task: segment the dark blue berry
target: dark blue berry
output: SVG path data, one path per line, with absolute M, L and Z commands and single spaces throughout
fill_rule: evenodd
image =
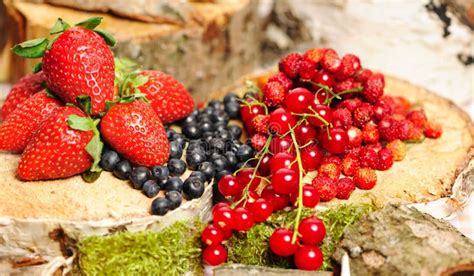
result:
M 151 172 L 152 176 L 156 179 L 163 180 L 163 179 L 167 179 L 169 176 L 169 171 L 168 167 L 164 166 L 154 166 L 153 168 L 152 166 Z
M 169 159 L 179 159 L 182 157 L 183 151 L 182 145 L 175 141 L 171 141 L 169 144 Z
M 176 191 L 181 192 L 183 188 L 183 182 L 180 178 L 176 177 L 172 177 L 166 182 L 165 186 L 165 190 L 168 191 L 172 191 L 172 190 Z
M 253 157 L 254 153 L 252 147 L 246 144 L 242 144 L 238 149 L 236 153 L 236 155 L 239 160 L 239 161 L 244 162 Z
M 233 170 L 239 161 L 236 156 L 234 152 L 229 151 L 225 153 L 225 156 L 229 164 L 229 168 L 232 170 Z
M 216 172 L 215 170 L 215 166 L 210 162 L 204 162 L 199 166 L 198 170 L 203 174 L 205 178 L 203 181 L 211 181 L 213 177 L 214 177 Z
M 166 131 L 166 133 L 168 140 L 171 140 L 174 134 L 176 134 L 176 131 L 175 130 L 171 128 L 167 128 Z
M 224 107 L 222 102 L 215 100 L 211 100 L 210 102 L 209 100 L 208 106 L 215 110 L 222 110 Z
M 243 131 L 241 127 L 237 125 L 229 125 L 228 127 L 228 131 L 229 131 L 231 135 L 233 140 L 239 140 L 241 136 Z
M 186 179 L 183 185 L 183 191 L 186 196 L 189 200 L 201 197 L 204 192 L 205 188 L 203 181 L 200 179 L 195 177 L 191 177 L 187 179 Z
M 169 159 L 167 165 L 171 176 L 179 176 L 183 174 L 185 172 L 186 168 L 186 164 L 183 160 L 179 159 Z
M 199 151 L 194 151 L 186 155 L 186 162 L 188 166 L 188 168 L 192 170 L 196 170 L 202 162 L 206 161 L 206 156 L 203 152 Z
M 209 144 L 210 150 L 215 151 L 213 152 L 221 153 L 225 152 L 226 147 L 226 143 L 224 139 L 220 138 L 214 138 L 210 140 Z
M 229 102 L 225 104 L 224 109 L 225 111 L 228 115 L 230 119 L 238 119 L 240 116 L 240 103 L 238 102 Z
M 139 166 L 141 167 L 135 167 L 132 171 L 130 175 L 130 179 L 134 188 L 137 189 L 142 189 L 143 185 L 147 180 L 151 178 L 151 173 L 149 169 L 145 167 Z
M 203 121 L 205 122 L 201 122 L 199 125 L 200 128 L 202 133 L 208 132 L 212 132 L 214 130 L 214 126 L 212 122 L 208 121 Z
M 108 171 L 113 171 L 113 170 L 115 167 L 120 161 L 120 157 L 117 152 L 116 152 L 112 150 L 107 150 L 102 154 L 100 162 L 100 166 L 103 170 Z
M 217 122 L 214 124 L 214 128 L 216 132 L 222 131 L 223 130 L 227 130 L 227 123 L 225 122 Z
M 157 199 L 153 200 L 151 207 L 152 214 L 162 216 L 166 214 L 169 210 L 169 200 L 165 198 L 155 198 Z
M 215 110 L 211 115 L 211 120 L 216 123 L 218 122 L 222 122 L 226 124 L 228 123 L 230 119 L 228 114 L 225 111 L 221 110 Z
M 225 95 L 223 100 L 224 104 L 226 104 L 232 102 L 236 102 L 238 103 L 239 102 L 239 98 L 236 93 L 230 92 Z
M 218 156 L 220 157 L 215 158 L 212 162 L 215 167 L 216 171 L 221 171 L 229 169 L 229 164 L 227 159 L 223 156 Z
M 124 180 L 129 179 L 132 169 L 131 163 L 127 160 L 123 160 L 116 164 L 116 165 L 113 171 L 114 176 L 120 179 Z
M 189 176 L 189 178 L 194 177 L 201 179 L 201 181 L 205 182 L 206 181 L 206 177 L 204 173 L 198 170 L 199 171 L 193 171 Z M 207 163 L 209 162 L 205 162 L 203 163 Z M 200 168 L 202 165 L 201 163 L 201 165 Z
M 182 201 L 182 196 L 180 192 L 176 191 L 168 191 L 167 193 L 166 191 L 165 197 L 169 202 L 169 209 L 172 210 L 176 209 L 177 208 L 181 205 Z
M 182 128 L 182 133 L 187 137 L 190 139 L 195 139 L 200 138 L 202 134 L 200 129 L 198 125 L 196 124 L 184 124 Z
M 147 180 L 143 185 L 142 190 L 147 197 L 152 198 L 156 196 L 159 193 L 160 189 L 159 185 L 158 185 L 156 180 L 150 179 L 151 180 Z

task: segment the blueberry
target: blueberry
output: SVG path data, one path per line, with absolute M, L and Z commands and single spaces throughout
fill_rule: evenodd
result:
M 198 170 L 199 171 L 193 171 L 189 176 L 189 178 L 194 177 L 201 179 L 201 181 L 205 182 L 206 181 L 206 177 L 204 173 Z M 210 163 L 208 162 L 205 162 L 202 164 L 206 163 Z M 201 165 L 200 168 L 202 165 L 201 163 Z
M 183 191 L 186 196 L 189 200 L 201 197 L 204 192 L 205 188 L 203 181 L 200 179 L 195 177 L 191 177 L 187 179 L 186 179 L 183 185 Z
M 236 153 L 242 144 L 239 140 L 234 140 L 233 142 L 232 140 L 231 151 L 235 153 Z
M 211 120 L 216 123 L 219 122 L 223 122 L 227 124 L 229 121 L 229 116 L 225 111 L 221 110 L 215 110 L 211 115 Z
M 182 201 L 182 196 L 180 192 L 176 191 L 168 191 L 167 193 L 166 191 L 165 197 L 169 202 L 169 209 L 172 210 L 176 209 L 177 208 L 181 205 Z
M 232 170 L 236 166 L 239 161 L 236 156 L 233 152 L 230 151 L 225 153 L 225 156 L 229 164 L 229 168 Z
M 206 161 L 206 155 L 202 152 L 198 151 L 194 151 L 189 154 L 187 154 L 186 158 L 186 162 L 190 170 L 196 170 L 202 162 Z
M 171 128 L 167 128 L 166 131 L 166 133 L 168 140 L 171 140 L 174 134 L 176 134 L 176 131 L 175 130 Z
M 215 152 L 222 153 L 225 151 L 226 145 L 225 140 L 221 138 L 213 138 L 209 143 L 210 150 L 214 151 Z
M 168 164 L 168 168 L 171 176 L 179 176 L 183 174 L 185 172 L 186 168 L 186 164 L 183 160 L 179 159 L 169 159 Z
M 222 110 L 223 109 L 223 105 L 222 102 L 215 100 L 211 100 L 210 102 L 209 100 L 208 106 L 214 109 L 215 110 L 220 110 L 218 109 Z
M 186 142 L 186 140 L 183 134 L 179 133 L 175 133 L 175 135 L 174 133 L 171 140 L 174 141 L 179 144 L 183 147 Z
M 214 128 L 216 132 L 222 131 L 223 130 L 227 130 L 227 123 L 225 122 L 217 122 L 214 124 Z
M 205 179 L 202 181 L 210 181 L 215 175 L 216 174 L 215 167 L 212 162 L 203 162 L 199 167 L 199 172 L 200 172 L 204 175 Z
M 243 131 L 241 127 L 237 125 L 229 125 L 228 127 L 228 131 L 229 131 L 231 135 L 233 140 L 237 140 L 240 139 L 241 136 Z
M 214 137 L 214 133 L 206 132 L 205 134 L 211 133 L 209 134 L 211 135 L 209 135 L 204 136 L 203 134 L 203 139 L 202 137 L 203 141 L 205 141 L 208 145 L 210 142 Z
M 113 171 L 114 176 L 120 179 L 124 180 L 129 179 L 132 169 L 131 163 L 127 160 L 123 160 L 116 164 L 116 165 Z
M 163 179 L 158 179 L 156 180 L 157 182 L 158 187 L 159 185 L 160 190 L 165 190 L 166 184 L 167 183 L 169 179 L 167 178 Z
M 157 199 L 153 200 L 151 207 L 152 214 L 162 216 L 166 214 L 169 210 L 169 200 L 165 198 L 155 198 Z
M 179 159 L 182 157 L 183 151 L 182 145 L 175 141 L 173 141 L 169 143 L 169 159 Z
M 220 154 L 216 152 L 211 152 L 210 156 L 209 157 L 209 161 L 213 162 L 215 160 L 221 157 L 221 154 Z
M 187 148 L 187 154 L 188 152 L 199 151 L 205 151 L 205 149 L 202 141 L 200 140 L 191 140 Z
M 253 157 L 254 153 L 253 148 L 246 144 L 242 144 L 238 149 L 236 153 L 236 155 L 239 160 L 239 161 L 244 162 Z
M 147 180 L 143 185 L 142 190 L 147 197 L 152 198 L 156 196 L 159 193 L 160 189 L 159 185 L 158 185 L 156 180 L 150 179 L 151 180 Z
M 164 166 L 155 166 L 151 168 L 151 173 L 153 177 L 159 180 L 167 179 L 169 176 L 169 171 L 168 167 Z
M 198 125 L 196 124 L 184 124 L 182 128 L 182 133 L 187 137 L 191 139 L 196 139 L 201 137 L 201 131 Z
M 229 169 L 229 163 L 227 159 L 223 156 L 219 156 L 213 160 L 213 164 L 215 167 L 216 171 L 221 171 Z
M 227 130 L 221 130 L 219 131 L 218 131 L 216 136 L 223 139 L 228 140 L 232 139 L 232 137 L 231 133 Z
M 185 125 L 186 124 L 192 124 L 196 122 L 197 120 L 197 115 L 191 115 L 185 118 L 181 121 L 181 126 Z
M 105 170 L 106 171 L 112 171 L 116 165 L 120 162 L 120 157 L 117 152 L 116 152 L 112 150 L 108 150 L 103 153 L 101 157 L 100 164 L 101 168 Z
M 168 191 L 172 191 L 172 190 L 181 192 L 183 188 L 183 182 L 180 178 L 176 177 L 172 177 L 166 182 L 165 186 L 165 190 Z
M 135 167 L 132 171 L 130 175 L 130 179 L 135 189 L 142 189 L 144 183 L 151 177 L 151 173 L 149 169 L 145 167 L 141 166 L 139 167 Z
M 228 115 L 230 119 L 238 119 L 240 116 L 240 103 L 238 102 L 229 102 L 225 104 L 224 109 L 224 110 Z
M 230 103 L 233 102 L 237 102 L 238 104 L 239 100 L 239 97 L 234 93 L 230 92 L 225 95 L 223 100 L 224 104 Z
M 210 107 L 212 106 L 208 106 L 202 110 L 201 115 L 204 114 L 210 115 L 214 112 L 214 108 Z
M 213 131 L 214 127 L 213 123 L 208 121 L 204 121 L 203 123 L 202 121 L 199 125 L 200 128 L 202 133 L 209 132 Z
M 200 111 L 198 109 L 194 109 L 189 116 L 196 116 L 200 114 Z

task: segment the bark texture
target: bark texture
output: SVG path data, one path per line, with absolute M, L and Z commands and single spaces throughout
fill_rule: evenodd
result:
M 345 231 L 344 236 L 333 257 L 339 263 L 346 252 L 350 257 L 350 267 L 351 275 L 451 275 L 456 272 L 474 272 L 474 242 L 463 235 L 450 225 L 445 222 L 411 208 L 391 205 L 372 213 Z

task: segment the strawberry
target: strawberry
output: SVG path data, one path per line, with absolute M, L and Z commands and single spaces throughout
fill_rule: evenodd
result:
M 378 153 L 379 159 L 379 161 L 377 169 L 380 170 L 387 170 L 391 168 L 394 162 L 394 158 L 391 150 L 386 148 L 383 148 L 385 149 L 381 149 Z
M 282 72 L 288 77 L 292 79 L 298 77 L 299 72 L 303 56 L 297 53 L 292 53 L 280 60 L 279 65 L 279 71 Z
M 322 59 L 324 56 L 326 49 L 322 48 L 311 48 L 307 50 L 303 56 L 304 59 L 310 61 L 314 63 L 319 63 Z
M 122 101 L 117 103 L 110 108 L 102 120 L 100 128 L 103 137 L 106 142 L 116 150 L 132 162 L 139 165 L 150 166 L 161 165 L 167 161 L 169 153 L 169 145 L 164 127 L 159 118 L 151 106 L 140 100 L 136 100 L 131 102 Z
M 42 91 L 33 95 L 11 112 L 11 113 L 7 118 L 0 126 L 0 150 L 15 152 L 22 152 L 25 148 L 33 136 L 34 132 L 38 129 L 42 121 L 43 121 L 57 108 L 61 106 L 60 102 L 54 98 L 48 96 L 46 92 Z
M 404 159 L 406 154 L 406 145 L 401 140 L 397 139 L 390 142 L 386 145 L 386 148 L 390 150 L 392 152 L 393 158 L 396 161 L 400 161 Z
M 360 167 L 360 163 L 359 158 L 356 153 L 349 153 L 343 158 L 342 163 L 342 172 L 347 176 L 353 176 L 356 174 Z
M 268 127 L 270 115 L 266 115 L 260 114 L 258 115 L 256 115 L 251 121 L 253 128 L 259 133 L 263 134 L 267 134 L 268 132 Z
M 373 144 L 378 142 L 380 137 L 378 127 L 377 125 L 370 123 L 368 123 L 363 127 L 362 134 L 363 141 L 367 144 Z
M 318 192 L 321 201 L 329 201 L 337 196 L 337 186 L 336 181 L 328 177 L 324 176 L 317 176 L 312 180 L 312 184 L 316 189 Z
M 331 121 L 334 127 L 337 127 L 345 129 L 349 129 L 352 125 L 352 121 L 351 112 L 346 108 L 338 108 L 333 111 L 332 115 L 332 119 Z
M 287 77 L 284 73 L 280 72 L 269 77 L 267 82 L 278 82 L 283 85 L 283 86 L 285 90 L 285 94 L 293 85 L 293 81 Z M 262 88 L 262 90 L 264 86 L 263 84 Z
M 102 149 L 102 143 L 93 138 L 99 137 L 97 130 L 93 128 L 98 122 L 86 117 L 85 113 L 76 107 L 67 106 L 57 108 L 52 115 L 46 119 L 28 144 L 23 153 L 20 160 L 17 171 L 18 177 L 22 180 L 41 180 L 65 178 L 71 176 L 82 173 L 92 167 L 94 158 L 91 155 L 91 148 L 96 149 L 95 154 L 99 156 Z M 94 164 L 99 163 L 97 158 Z
M 378 165 L 379 159 L 377 151 L 371 148 L 366 147 L 362 147 L 359 154 L 359 159 L 361 166 L 365 167 L 369 167 L 373 169 L 376 169 Z
M 364 89 L 362 93 L 362 94 L 367 101 L 371 103 L 376 103 L 379 98 L 383 95 L 384 91 L 385 82 L 384 77 L 383 75 L 379 73 L 375 73 L 370 76 L 364 84 Z
M 349 198 L 351 194 L 355 189 L 356 188 L 354 182 L 351 178 L 342 178 L 337 181 L 337 198 L 340 199 L 349 199 Z
M 325 162 L 323 161 L 318 170 L 318 176 L 325 176 L 331 179 L 336 180 L 339 178 L 341 171 L 341 165 L 336 163 L 337 162 Z
M 368 168 L 360 168 L 354 177 L 354 181 L 358 189 L 369 190 L 373 188 L 376 184 L 377 180 L 377 175 L 375 171 L 375 170 Z
M 257 151 L 261 151 L 264 147 L 267 141 L 268 136 L 258 133 L 251 137 L 251 144 L 253 148 Z
M 270 107 L 274 107 L 279 105 L 282 104 L 285 98 L 285 93 L 286 95 L 285 89 L 281 83 L 279 82 L 274 81 L 272 82 L 267 82 L 263 88 L 263 92 L 265 100 L 265 104 Z
M 190 114 L 194 108 L 194 100 L 184 86 L 174 78 L 172 76 L 159 71 L 147 70 L 139 72 L 139 76 L 144 76 L 148 77 L 148 81 L 137 88 L 151 101 L 151 106 L 158 115 L 159 119 L 165 124 L 179 120 Z
M 429 121 L 431 122 L 427 122 L 426 128 L 424 132 L 424 133 L 426 136 L 426 137 L 435 139 L 439 138 L 442 134 L 442 127 L 439 123 L 433 122 Z
M 1 109 L 0 114 L 0 120 L 5 120 L 8 116 L 18 106 L 29 98 L 29 97 L 43 89 L 42 82 L 45 81 L 44 75 L 41 71 L 40 73 L 27 75 L 22 78 L 13 86 L 8 95 Z

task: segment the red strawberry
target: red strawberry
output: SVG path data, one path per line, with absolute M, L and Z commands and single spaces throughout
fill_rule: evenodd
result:
M 179 120 L 187 116 L 193 111 L 194 105 L 194 101 L 192 97 L 183 85 L 172 76 L 159 71 L 147 70 L 139 73 L 139 75 L 146 76 L 148 77 L 148 81 L 137 88 L 151 101 L 151 106 L 155 111 L 160 119 L 165 124 Z
M 336 197 L 337 193 L 337 185 L 335 181 L 335 180 L 325 176 L 316 176 L 312 181 L 312 185 L 315 187 L 319 194 L 321 202 L 322 201 L 328 201 Z
M 377 180 L 377 175 L 375 171 L 375 170 L 368 168 L 360 168 L 354 178 L 354 181 L 358 189 L 369 190 L 373 188 L 376 184 Z
M 359 158 L 356 153 L 349 153 L 343 158 L 342 163 L 342 170 L 345 175 L 349 176 L 353 176 L 356 174 L 360 167 L 360 163 Z
M 47 95 L 47 93 L 43 91 L 35 94 L 29 98 L 15 109 L 0 126 L 0 150 L 15 152 L 22 152 L 25 148 L 42 122 L 57 108 L 61 106 L 61 103 L 57 100 Z
M 424 132 L 424 133 L 426 136 L 426 137 L 435 139 L 439 138 L 442 134 L 442 128 L 441 124 L 434 122 L 430 122 L 427 122 L 426 128 Z
M 383 95 L 384 91 L 385 82 L 384 77 L 383 75 L 379 73 L 375 73 L 370 76 L 364 84 L 364 89 L 362 93 L 362 94 L 368 102 L 372 103 L 376 103 L 379 98 Z
M 362 133 L 363 141 L 368 144 L 378 143 L 380 137 L 379 132 L 377 125 L 370 123 L 369 123 L 365 125 L 362 131 Z
M 318 176 L 325 176 L 330 178 L 331 179 L 336 180 L 339 178 L 341 171 L 341 169 L 342 165 L 338 164 L 335 162 L 325 162 L 323 161 L 318 170 Z
M 253 118 L 251 122 L 254 129 L 259 133 L 263 134 L 267 134 L 268 132 L 268 126 L 270 115 L 266 115 L 260 114 Z
M 336 51 L 332 49 L 327 49 L 325 52 L 323 57 L 321 61 L 321 64 L 323 68 L 333 73 L 337 72 L 338 71 L 340 67 L 342 62 Z
M 106 102 L 113 100 L 114 94 L 114 61 L 112 52 L 102 37 L 98 34 L 91 30 L 80 27 L 73 27 L 63 32 L 53 44 L 50 49 L 46 50 L 43 57 L 43 69 L 48 87 L 57 94 L 60 98 L 69 103 L 76 103 L 77 96 L 91 96 L 92 114 L 96 115 L 105 110 Z
M 278 106 L 278 105 L 282 104 L 285 98 L 286 91 L 282 84 L 279 82 L 267 82 L 263 88 L 263 92 L 265 100 L 266 105 L 272 107 Z
M 406 145 L 401 140 L 397 139 L 390 142 L 386 145 L 386 148 L 390 150 L 392 152 L 393 158 L 396 161 L 400 161 L 404 159 L 406 154 Z
M 337 181 L 337 198 L 340 199 L 349 199 L 349 198 L 351 194 L 355 189 L 356 188 L 354 182 L 351 178 L 342 178 Z
M 169 153 L 169 145 L 164 127 L 158 116 L 153 110 L 151 106 L 140 100 L 136 100 L 129 103 L 117 103 L 110 108 L 102 120 L 100 129 L 103 137 L 113 148 L 123 155 L 133 163 L 149 167 L 157 165 L 161 165 L 167 161 Z
M 319 63 L 322 59 L 326 50 L 327 49 L 321 48 L 311 48 L 307 50 L 307 51 L 303 56 L 304 59 L 310 61 L 314 63 Z
M 360 59 L 356 56 L 352 54 L 346 54 L 342 59 L 341 61 L 341 65 L 337 73 L 337 77 L 340 79 L 345 79 L 352 76 L 357 72 L 358 72 L 361 67 Z
M 287 76 L 292 79 L 298 77 L 299 71 L 303 57 L 300 54 L 296 53 L 292 53 L 280 60 L 279 65 L 279 71 L 284 73 Z
M 369 167 L 373 169 L 376 169 L 378 165 L 379 159 L 377 151 L 371 148 L 366 147 L 362 147 L 359 154 L 359 159 L 361 166 L 365 167 Z
M 333 111 L 332 116 L 332 121 L 331 121 L 334 127 L 340 127 L 338 128 L 348 129 L 350 128 L 352 124 L 352 120 L 351 113 L 347 108 L 338 108 Z
M 278 73 L 277 73 L 268 78 L 268 82 L 278 82 L 283 85 L 283 86 L 285 89 L 285 94 L 293 85 L 293 81 L 287 77 L 284 73 L 280 72 Z
M 93 159 L 86 149 L 86 147 L 94 136 L 93 130 L 80 130 L 71 128 L 71 115 L 77 119 L 92 122 L 92 120 L 85 117 L 85 113 L 76 107 L 66 106 L 57 108 L 52 115 L 46 119 L 28 144 L 23 154 L 19 163 L 17 172 L 18 176 L 21 180 L 40 180 L 64 178 L 82 173 L 90 168 L 93 163 Z
M 5 120 L 10 113 L 18 106 L 34 94 L 42 90 L 43 88 L 41 84 L 45 79 L 43 72 L 38 72 L 40 73 L 27 75 L 22 78 L 13 86 L 8 95 L 1 109 L 0 114 L 0 120 Z
M 263 149 L 267 141 L 268 136 L 258 133 L 253 136 L 252 135 L 251 142 L 252 146 L 255 150 L 260 151 Z
M 394 158 L 391 150 L 386 148 L 383 148 L 385 149 L 381 149 L 378 153 L 379 159 L 379 161 L 377 169 L 380 170 L 387 170 L 391 168 L 394 162 Z

